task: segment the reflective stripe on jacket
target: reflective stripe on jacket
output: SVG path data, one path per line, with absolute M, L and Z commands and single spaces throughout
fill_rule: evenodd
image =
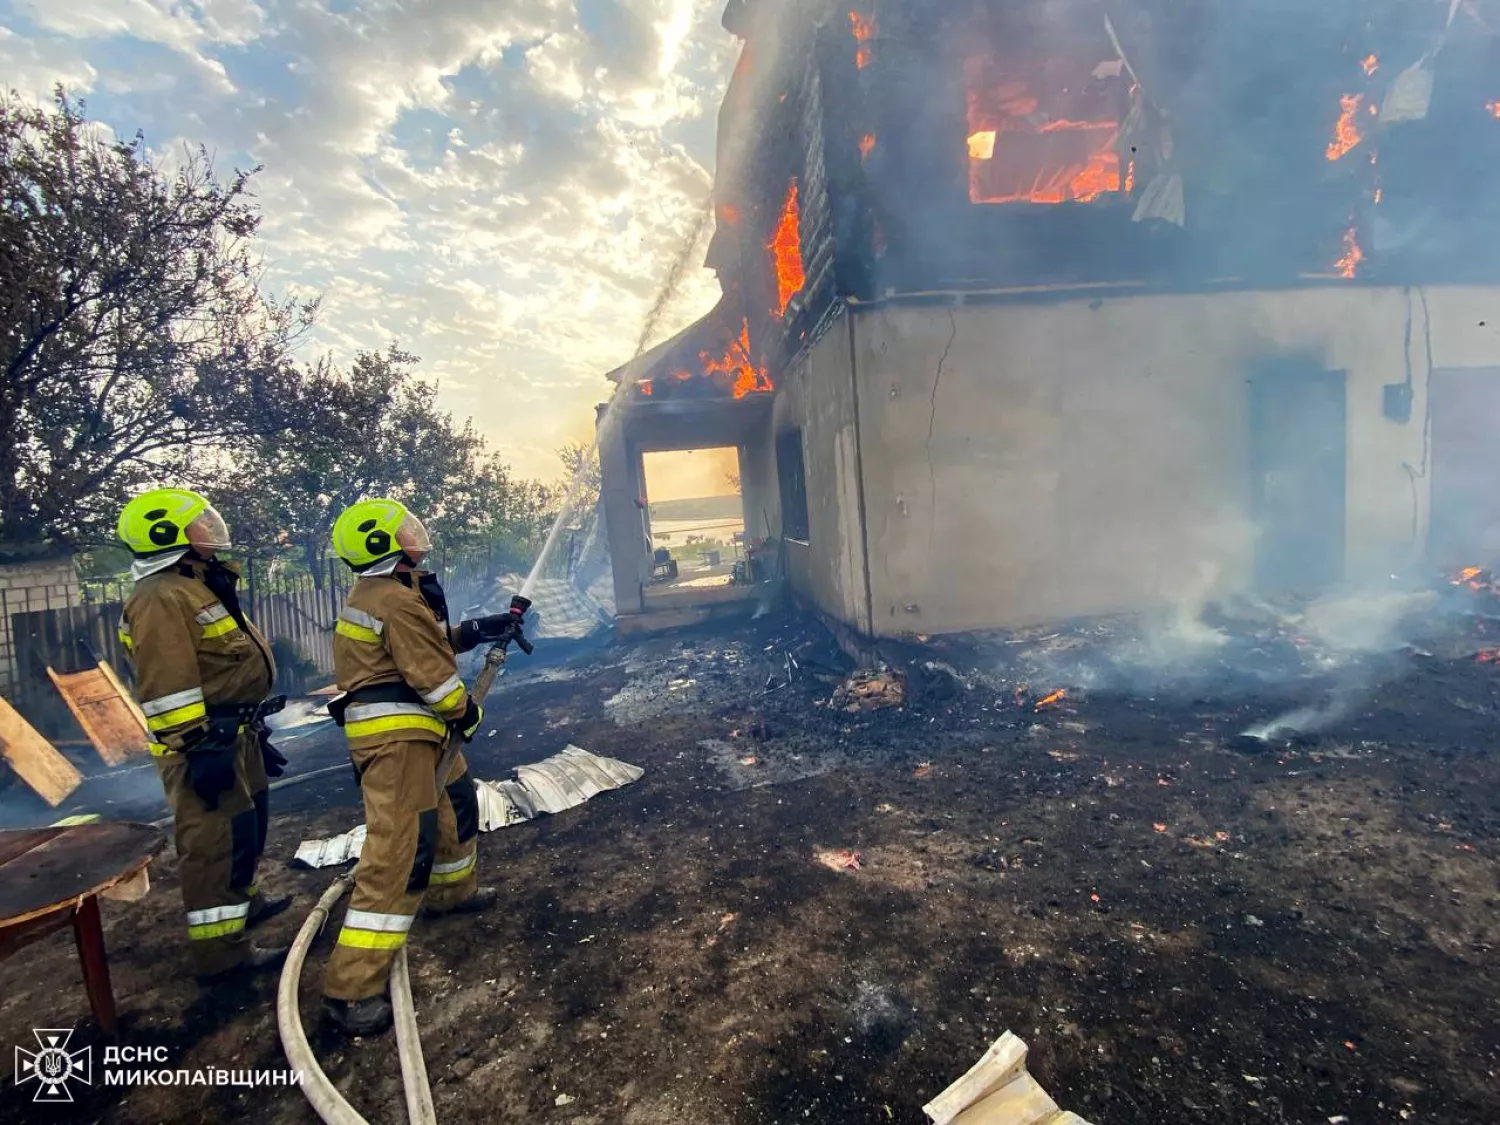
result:
M 459 676 L 451 636 L 415 588 L 394 574 L 362 577 L 356 581 L 339 616 L 333 640 L 334 667 L 339 689 L 348 693 L 380 685 L 405 683 L 416 696 L 410 702 L 351 702 L 345 714 L 345 733 L 352 747 L 363 747 L 397 739 L 442 742 L 447 722 L 461 717 L 467 705 L 467 693 Z
M 154 755 L 178 751 L 207 731 L 209 707 L 258 703 L 269 694 L 276 670 L 267 643 L 247 617 L 245 630 L 201 579 L 202 564 L 188 562 L 139 580 L 125 605 L 118 631 L 135 670 L 135 695 L 146 718 Z

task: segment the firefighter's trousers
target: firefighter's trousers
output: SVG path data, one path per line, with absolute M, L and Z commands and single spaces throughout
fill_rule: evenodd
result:
M 189 943 L 196 973 L 212 974 L 236 967 L 250 951 L 245 929 L 256 893 L 256 869 L 264 844 L 267 809 L 267 781 L 258 741 L 251 732 L 241 731 L 236 744 L 236 787 L 220 796 L 216 809 L 208 809 L 191 786 L 185 754 L 170 752 L 155 761 L 174 820 L 175 844 L 180 863 L 181 888 L 187 919 Z
M 363 792 L 367 834 L 355 873 L 355 887 L 324 981 L 324 995 L 337 1000 L 358 1001 L 385 993 L 392 964 L 423 904 L 444 911 L 468 899 L 476 890 L 477 801 L 462 753 L 457 756 L 450 779 L 439 799 L 434 778 L 442 747 L 429 741 L 395 741 L 351 752 Z

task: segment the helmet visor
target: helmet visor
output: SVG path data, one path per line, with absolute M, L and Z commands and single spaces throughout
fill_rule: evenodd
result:
M 427 530 L 421 520 L 414 514 L 407 512 L 397 532 L 396 539 L 398 545 L 414 565 L 419 565 L 431 550 L 432 544 Z
M 215 508 L 208 506 L 186 529 L 186 536 L 190 544 L 196 549 L 213 551 L 226 550 L 232 545 L 226 524 Z

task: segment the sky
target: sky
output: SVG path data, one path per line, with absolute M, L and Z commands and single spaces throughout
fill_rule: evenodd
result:
M 0 0 L 0 80 L 31 99 L 45 99 L 57 82 L 87 102 L 89 116 L 127 137 L 141 129 L 152 152 L 168 162 L 188 144 L 207 146 L 220 169 L 264 165 L 252 184 L 263 214 L 262 243 L 268 286 L 277 293 L 322 294 L 320 321 L 301 358 L 382 348 L 393 340 L 420 356 L 447 409 L 473 421 L 520 475 L 550 480 L 558 476 L 557 446 L 592 437 L 595 404 L 609 397 L 603 374 L 631 358 L 643 321 L 711 186 L 716 115 L 738 46 L 720 24 L 721 0 Z M 660 324 L 659 339 L 709 310 L 719 293 L 711 272 L 693 270 Z
M 646 453 L 643 458 L 647 499 L 653 503 L 667 501 L 739 495 L 739 452 L 731 447 L 705 449 Z

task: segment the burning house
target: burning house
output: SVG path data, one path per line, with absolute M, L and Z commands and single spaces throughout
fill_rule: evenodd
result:
M 747 529 L 779 542 L 791 586 L 831 617 L 867 635 L 934 634 L 1150 608 L 1195 593 L 1319 588 L 1424 565 L 1482 563 L 1500 552 L 1500 470 L 1488 447 L 1500 423 L 1500 199 L 1487 187 L 1500 164 L 1500 7 L 1489 0 L 1323 5 L 1294 13 L 1271 5 L 1073 0 L 866 0 L 850 3 L 730 0 L 722 22 L 744 45 L 720 112 L 712 266 L 725 295 L 710 317 L 620 372 L 619 424 L 601 430 L 605 496 L 620 613 L 645 613 L 651 558 L 639 515 L 643 452 L 727 444 L 739 447 Z

